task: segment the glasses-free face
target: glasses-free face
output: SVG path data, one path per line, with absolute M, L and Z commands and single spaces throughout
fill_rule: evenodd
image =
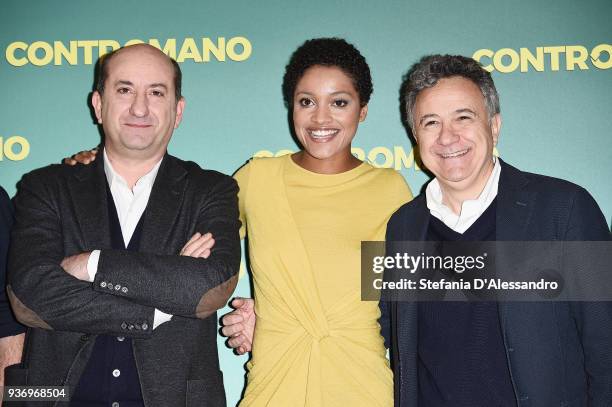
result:
M 92 100 L 98 121 L 103 127 L 105 135 L 105 147 L 108 153 L 133 158 L 146 158 L 161 157 L 165 152 L 173 131 L 180 123 L 184 106 L 184 99 L 176 101 L 173 78 L 174 72 L 171 64 L 164 55 L 157 50 L 147 46 L 136 46 L 123 49 L 109 61 L 107 77 L 103 94 L 94 91 Z
M 460 77 L 452 77 L 440 80 L 435 86 L 425 89 L 418 94 L 414 108 L 414 124 L 415 136 L 423 163 L 437 178 L 443 190 L 461 191 L 477 197 L 484 186 L 493 168 L 493 149 L 497 142 L 501 125 L 501 117 L 497 114 L 489 119 L 483 95 L 477 85 L 467 79 Z
M 367 112 L 367 105 L 362 107 L 360 103 L 360 98 L 351 78 L 338 67 L 314 66 L 306 71 L 296 86 L 293 102 L 293 121 L 295 132 L 303 147 L 302 158 L 306 168 L 319 172 L 329 172 L 316 169 L 337 167 L 340 171 L 356 159 L 351 155 L 351 143 L 356 133 L 359 123 L 365 119 Z

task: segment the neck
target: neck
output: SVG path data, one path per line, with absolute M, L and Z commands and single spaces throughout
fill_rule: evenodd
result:
M 164 154 L 159 154 L 154 156 L 145 158 L 127 157 L 116 153 L 106 148 L 106 153 L 114 171 L 123 178 L 124 178 L 130 189 L 132 189 L 138 180 L 151 171 L 162 158 Z
M 442 193 L 442 203 L 449 207 L 456 215 L 460 215 L 463 202 L 477 199 L 483 191 L 493 171 L 494 165 L 491 161 L 491 163 L 476 180 L 471 180 L 467 179 L 456 184 L 449 183 L 449 184 L 440 182 L 440 186 Z M 466 187 L 465 183 L 469 183 Z
M 319 159 L 310 155 L 306 151 L 301 151 L 290 156 L 294 162 L 301 167 L 309 171 L 321 174 L 339 174 L 353 169 L 362 164 L 360 160 L 355 157 L 349 152 L 348 155 L 343 155 L 339 157 L 333 157 L 326 159 Z

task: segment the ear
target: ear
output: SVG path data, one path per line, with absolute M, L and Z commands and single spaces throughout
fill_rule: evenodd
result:
M 177 129 L 182 120 L 183 113 L 185 105 L 185 101 L 184 97 L 181 97 L 177 103 L 176 110 L 176 115 L 175 119 L 174 128 Z
M 502 119 L 500 114 L 498 113 L 493 116 L 490 123 L 492 136 L 493 140 L 493 145 L 495 146 L 497 145 L 500 132 L 502 123 Z
M 359 122 L 363 122 L 366 118 L 368 110 L 368 106 L 366 103 L 361 109 L 359 115 Z
M 419 138 L 416 130 L 416 126 L 409 126 L 409 130 L 413 137 L 416 144 L 418 145 L 419 143 Z
M 92 100 L 91 100 L 95 113 L 97 120 L 98 124 L 102 124 L 102 116 L 101 112 L 102 108 L 102 97 L 99 93 L 98 91 L 94 91 L 92 95 Z

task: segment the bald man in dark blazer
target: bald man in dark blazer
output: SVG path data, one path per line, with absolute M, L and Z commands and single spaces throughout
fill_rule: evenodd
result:
M 180 67 L 155 47 L 140 44 L 120 49 L 104 57 L 92 104 L 105 136 L 99 159 L 89 165 L 54 165 L 34 171 L 22 177 L 15 200 L 15 217 L 9 261 L 10 268 L 8 293 L 18 319 L 29 327 L 22 364 L 7 368 L 13 383 L 32 386 L 69 386 L 72 406 L 225 406 L 225 394 L 217 350 L 217 309 L 223 307 L 237 284 L 240 255 L 237 185 L 231 177 L 179 159 L 166 152 L 173 130 L 179 126 L 185 102 L 180 93 Z M 207 252 L 192 245 L 213 235 L 214 247 Z

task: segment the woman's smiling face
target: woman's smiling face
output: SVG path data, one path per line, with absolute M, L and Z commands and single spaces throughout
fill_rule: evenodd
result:
M 361 106 L 359 94 L 355 88 L 352 78 L 338 67 L 316 65 L 307 69 L 295 88 L 293 103 L 293 121 L 295 132 L 304 149 L 304 159 L 316 166 L 317 160 L 329 164 L 329 161 L 343 162 L 351 159 L 351 143 L 356 133 L 359 123 L 365 119 L 367 112 L 367 105 Z

